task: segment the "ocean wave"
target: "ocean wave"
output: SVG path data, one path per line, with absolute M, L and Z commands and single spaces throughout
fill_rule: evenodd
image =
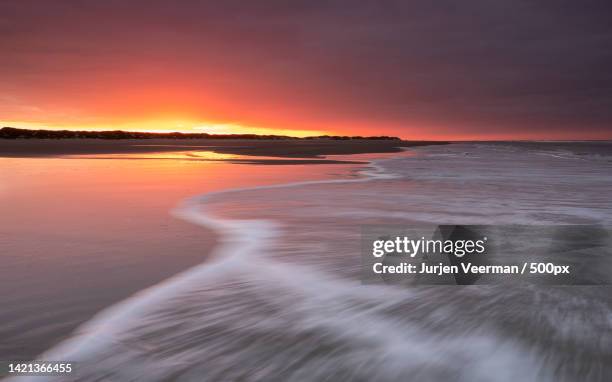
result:
M 106 310 L 78 330 L 74 337 L 42 355 L 40 359 L 66 359 L 80 363 L 77 380 L 142 380 L 151 381 L 184 380 L 394 380 L 410 378 L 426 381 L 522 381 L 567 380 L 600 381 L 611 372 L 612 342 L 612 311 L 608 288 L 555 288 L 478 286 L 461 288 L 433 287 L 409 288 L 360 284 L 355 256 L 360 238 L 354 224 L 373 222 L 426 222 L 468 224 L 521 222 L 557 224 L 569 221 L 612 222 L 610 211 L 596 194 L 607 185 L 600 177 L 608 168 L 592 168 L 576 182 L 559 175 L 574 176 L 583 168 L 556 164 L 518 148 L 504 152 L 479 145 L 476 155 L 462 155 L 475 149 L 467 144 L 419 149 L 420 155 L 372 162 L 358 178 L 312 181 L 223 191 L 190 198 L 177 207 L 174 213 L 187 221 L 218 231 L 222 241 L 210 260 L 142 292 Z M 583 199 L 575 200 L 574 193 L 587 191 Z M 547 191 L 545 182 L 553 183 L 557 188 Z

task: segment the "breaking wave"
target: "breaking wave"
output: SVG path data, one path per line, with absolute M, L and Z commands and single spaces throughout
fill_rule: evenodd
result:
M 612 223 L 610 165 L 608 161 L 576 161 L 552 155 L 546 146 L 460 144 L 423 148 L 397 158 L 374 161 L 355 177 L 230 190 L 189 198 L 175 209 L 175 216 L 219 232 L 221 240 L 211 259 L 104 311 L 80 329 L 69 339 L 39 358 L 77 361 L 77 380 L 214 381 L 390 380 L 455 381 L 603 381 L 612 374 L 612 299 L 609 287 L 537 287 L 533 286 L 407 287 L 362 284 L 359 279 L 360 224 L 440 223 L 445 224 L 545 224 L 591 223 L 608 224 Z

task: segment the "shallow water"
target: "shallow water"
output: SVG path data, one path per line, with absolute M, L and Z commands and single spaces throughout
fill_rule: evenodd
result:
M 0 158 L 0 301 L 0 360 L 33 358 L 69 336 L 76 327 L 90 319 L 99 311 L 171 276 L 204 261 L 216 241 L 212 232 L 179 219 L 168 213 L 178 201 L 196 193 L 260 184 L 281 183 L 305 177 L 322 176 L 316 166 L 293 166 L 285 168 L 239 165 L 202 159 L 220 159 L 213 153 L 197 152 L 193 153 L 162 153 L 115 156 L 71 156 L 60 158 Z M 136 157 L 144 160 L 130 160 Z
M 213 259 L 108 310 L 82 328 L 77 336 L 45 354 L 42 358 L 81 361 L 78 380 L 202 381 L 264 380 L 297 381 L 301 380 L 536 381 L 608 381 L 612 376 L 612 291 L 611 287 L 475 286 L 407 287 L 360 284 L 360 225 L 388 223 L 479 224 L 612 224 L 612 164 L 606 146 L 585 147 L 593 143 L 555 144 L 461 144 L 421 148 L 393 159 L 380 160 L 358 174 L 346 173 L 339 179 L 209 193 L 186 200 L 172 212 L 188 222 L 216 230 L 223 240 Z

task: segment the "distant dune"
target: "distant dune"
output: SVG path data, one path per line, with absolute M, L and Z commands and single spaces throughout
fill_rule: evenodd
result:
M 44 130 L 22 129 L 10 127 L 3 127 L 0 131 L 0 138 L 5 139 L 153 139 L 157 138 L 170 139 L 271 139 L 293 139 L 297 140 L 302 139 L 319 139 L 323 138 L 327 139 L 338 140 L 364 139 L 371 140 L 398 140 L 401 138 L 386 136 L 371 136 L 367 137 L 355 136 L 317 136 L 301 138 L 287 136 L 275 135 L 237 134 L 220 134 L 170 132 L 166 133 L 134 132 L 118 130 L 108 131 L 84 131 L 62 130 Z
M 70 155 L 167 152 L 174 151 L 210 151 L 227 154 L 292 158 L 320 158 L 327 155 L 400 152 L 405 147 L 444 144 L 449 142 L 431 141 L 407 141 L 392 137 L 335 137 L 329 136 L 305 138 L 298 138 L 278 136 L 246 135 L 222 135 L 167 133 L 99 132 L 56 131 L 3 128 L 0 133 L 0 157 L 36 157 Z

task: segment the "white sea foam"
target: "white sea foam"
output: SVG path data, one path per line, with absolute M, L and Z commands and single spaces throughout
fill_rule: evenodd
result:
M 264 251 L 266 241 L 271 240 L 275 237 L 276 229 L 274 222 L 261 220 L 232 220 L 215 217 L 205 212 L 202 206 L 206 200 L 218 195 L 244 191 L 259 190 L 321 184 L 361 182 L 377 179 L 390 179 L 394 176 L 385 172 L 376 162 L 372 162 L 366 170 L 362 171 L 363 177 L 358 179 L 318 180 L 225 190 L 197 196 L 184 201 L 172 213 L 185 220 L 217 231 L 221 236 L 222 246 L 212 255 L 212 259 L 192 268 L 138 293 L 127 299 L 99 313 L 91 320 L 76 330 L 73 337 L 41 355 L 38 359 L 55 359 L 78 360 L 84 355 L 93 354 L 117 341 L 116 334 L 121 333 L 129 327 L 130 323 L 143 317 L 152 309 L 183 291 L 188 290 L 193 283 L 202 279 L 220 277 L 226 269 L 231 269 L 233 263 L 244 257 L 253 258 Z M 287 281 L 294 281 L 301 279 L 301 286 L 315 285 L 323 280 L 315 276 L 307 277 L 305 271 L 295 272 L 287 269 L 276 269 L 275 275 L 288 275 Z M 328 280 L 335 289 L 345 284 Z M 42 380 L 37 376 L 36 381 Z
M 189 198 L 173 212 L 186 221 L 213 229 L 221 235 L 221 244 L 210 260 L 142 292 L 106 310 L 76 331 L 75 336 L 42 355 L 39 359 L 64 359 L 84 362 L 80 380 L 93 380 L 109 374 L 113 380 L 277 380 L 363 379 L 394 380 L 408 376 L 422 380 L 498 381 L 559 379 L 557 373 L 572 381 L 578 367 L 584 380 L 598 380 L 608 369 L 588 353 L 601 355 L 611 336 L 600 336 L 597 343 L 586 341 L 610 325 L 610 302 L 567 291 L 551 291 L 518 286 L 515 290 L 491 287 L 449 290 L 444 288 L 404 289 L 388 286 L 363 285 L 348 273 L 330 273 L 348 254 L 324 247 L 343 237 L 356 234 L 344 225 L 356 217 L 361 221 L 386 219 L 451 223 L 561 223 L 565 221 L 612 221 L 610 210 L 603 208 L 597 193 L 609 186 L 610 179 L 601 179 L 607 168 L 559 166 L 550 162 L 560 158 L 539 158 L 514 146 L 458 145 L 423 149 L 421 156 L 372 162 L 358 178 L 299 182 L 223 191 Z M 255 199 L 275 210 L 255 216 L 248 211 L 236 211 L 237 216 L 225 217 L 223 205 Z M 588 312 L 594 325 L 582 325 L 576 318 L 590 306 L 597 308 Z M 580 173 L 591 189 L 563 177 Z M 569 350 L 556 350 L 556 338 L 575 345 Z M 551 309 L 527 309 L 535 301 Z M 587 193 L 582 200 L 573 200 L 574 191 Z M 319 204 L 303 208 L 311 198 Z M 554 183 L 556 188 L 548 191 L 546 182 Z M 292 237 L 297 231 L 305 237 Z

